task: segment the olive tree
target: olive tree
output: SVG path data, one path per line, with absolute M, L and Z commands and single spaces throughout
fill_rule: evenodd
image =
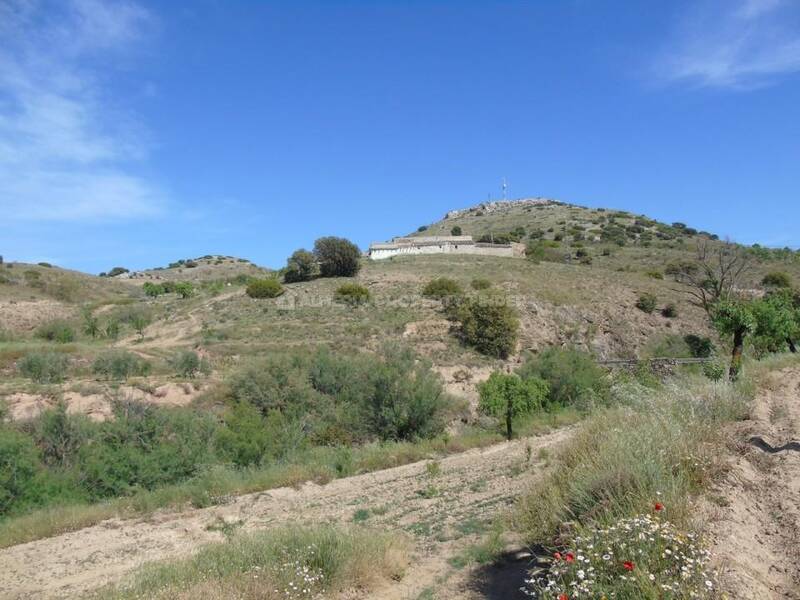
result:
M 736 380 L 740 372 L 745 338 L 756 329 L 756 319 L 753 313 L 753 306 L 751 302 L 736 300 L 723 300 L 718 302 L 711 307 L 711 318 L 713 324 L 721 336 L 732 336 L 732 353 L 729 371 L 729 377 L 731 381 Z
M 478 386 L 480 396 L 479 405 L 479 410 L 486 414 L 505 419 L 507 440 L 511 440 L 513 434 L 512 427 L 513 419 L 519 415 L 526 414 L 541 408 L 549 392 L 549 386 L 545 381 L 537 377 L 531 377 L 524 379 L 515 374 L 508 374 L 496 371 L 490 375 L 489 379 Z

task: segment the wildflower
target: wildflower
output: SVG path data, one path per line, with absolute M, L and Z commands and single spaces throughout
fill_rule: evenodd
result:
M 569 598 L 567 594 L 563 593 L 558 596 L 558 600 L 569 600 Z
M 656 502 L 654 505 L 654 509 L 656 512 L 660 512 L 661 511 L 664 509 L 664 505 L 660 502 Z
M 562 556 L 560 552 L 555 552 L 553 555 L 554 560 L 558 561 L 559 560 L 563 557 Z
M 634 562 L 629 561 L 625 561 L 624 563 L 623 561 L 623 568 L 628 571 L 633 571 L 635 566 Z
M 574 554 L 570 552 L 567 552 L 565 556 L 565 561 L 568 563 L 570 563 L 574 562 L 575 558 Z

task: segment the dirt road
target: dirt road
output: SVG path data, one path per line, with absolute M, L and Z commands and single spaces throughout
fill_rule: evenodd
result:
M 551 449 L 569 437 L 572 429 L 562 429 L 544 436 L 514 441 L 443 458 L 434 467 L 427 461 L 334 481 L 325 485 L 305 484 L 301 489 L 283 488 L 236 497 L 230 503 L 205 509 L 159 513 L 145 520 L 110 520 L 85 529 L 0 550 L 0 598 L 74 598 L 121 578 L 143 563 L 188 555 L 205 543 L 225 539 L 221 531 L 262 529 L 281 523 L 361 522 L 374 527 L 407 531 L 415 540 L 416 555 L 412 573 L 396 586 L 382 594 L 382 598 L 415 598 L 450 568 L 446 561 L 481 534 L 490 520 L 543 472 L 545 449 Z
M 736 600 L 800 600 L 800 371 L 796 367 L 771 373 L 756 398 L 752 419 L 737 425 L 731 433 L 729 471 L 724 482 L 708 497 L 714 543 L 710 551 L 720 569 L 723 586 Z

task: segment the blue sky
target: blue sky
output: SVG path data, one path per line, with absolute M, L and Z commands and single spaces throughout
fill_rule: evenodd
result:
M 167 2 L 75 0 L 0 0 L 0 254 L 11 260 L 41 261 L 98 273 L 116 265 L 143 268 L 198 255 L 221 253 L 246 257 L 266 266 L 280 267 L 290 252 L 328 234 L 347 236 L 363 246 L 439 219 L 445 211 L 499 196 L 501 178 L 508 179 L 510 197 L 545 196 L 579 204 L 627 209 L 671 222 L 679 220 L 749 244 L 800 245 L 800 1 L 794 0 L 708 0 L 657 2 L 582 0 L 512 2 L 337 0 Z

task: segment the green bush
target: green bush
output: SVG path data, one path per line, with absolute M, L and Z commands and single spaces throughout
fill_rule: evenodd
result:
M 473 347 L 479 352 L 497 358 L 507 358 L 514 350 L 518 336 L 519 322 L 517 312 L 502 299 L 498 298 L 471 298 L 455 304 L 451 310 L 451 316 L 459 322 L 459 334 L 463 342 Z
M 113 350 L 96 358 L 92 366 L 92 371 L 95 375 L 110 379 L 123 380 L 133 376 L 144 376 L 149 374 L 151 366 L 149 362 L 135 354 L 124 350 Z
M 336 290 L 334 298 L 337 302 L 343 303 L 352 306 L 359 306 L 370 301 L 370 292 L 365 286 L 355 283 L 345 283 Z
M 678 315 L 677 306 L 673 303 L 667 303 L 661 311 L 661 315 L 667 318 L 676 318 Z
M 549 384 L 548 406 L 555 404 L 563 406 L 578 405 L 582 408 L 586 406 L 607 401 L 610 388 L 610 383 L 605 372 L 589 354 L 579 350 L 550 347 L 538 354 L 530 356 L 517 373 L 524 379 L 535 377 L 540 378 Z
M 488 279 L 480 278 L 476 278 L 471 281 L 471 287 L 476 290 L 485 290 L 491 288 L 492 284 Z
M 27 505 L 36 504 L 37 489 L 37 480 L 41 471 L 41 465 L 38 451 L 30 437 L 5 426 L 0 425 L 0 517 Z
M 86 417 L 82 415 L 71 415 L 67 413 L 66 403 L 61 401 L 53 408 L 43 411 L 34 422 L 34 435 L 36 443 L 40 450 L 44 463 L 49 466 L 65 468 L 72 466 L 76 460 L 79 449 L 89 438 L 91 425 Z
M 229 409 L 224 419 L 224 426 L 217 431 L 215 439 L 215 447 L 220 458 L 239 467 L 245 467 L 262 464 L 266 458 L 277 458 L 283 449 L 282 438 L 285 428 L 285 423 L 280 413 L 273 411 L 266 417 L 252 404 L 237 402 Z
M 198 473 L 212 461 L 212 446 L 215 435 L 216 425 L 212 416 L 198 411 L 161 408 L 135 402 L 118 402 L 114 407 L 114 418 L 98 425 L 99 431 L 93 443 L 84 445 L 79 452 L 78 460 L 82 483 L 92 499 L 98 499 L 131 494 L 139 490 L 149 490 L 184 480 Z
M 351 277 L 356 275 L 361 266 L 360 259 L 361 253 L 358 247 L 347 239 L 330 236 L 317 239 L 314 248 L 314 253 L 320 268 L 321 277 Z
M 264 279 L 257 279 L 253 280 L 247 285 L 246 292 L 247 295 L 252 298 L 276 298 L 284 293 L 284 289 L 278 280 L 274 278 L 268 278 Z
M 657 297 L 653 294 L 649 293 L 643 293 L 639 295 L 639 296 L 635 305 L 639 309 L 644 312 L 648 314 L 652 313 L 655 309 L 657 305 L 658 301 Z
M 195 290 L 194 285 L 190 282 L 178 282 L 173 285 L 173 289 L 176 294 L 182 299 L 186 299 L 194 295 Z
M 764 276 L 761 283 L 765 287 L 788 288 L 792 287 L 791 277 L 786 272 L 771 272 Z
M 148 281 L 143 284 L 143 290 L 145 294 L 149 297 L 157 297 L 166 293 L 164 286 L 160 284 L 156 284 Z
M 17 365 L 19 372 L 24 376 L 29 378 L 38 383 L 58 383 L 64 380 L 69 364 L 68 358 L 63 354 L 55 352 L 32 352 L 20 359 Z
M 698 358 L 706 358 L 711 356 L 715 352 L 715 347 L 710 338 L 693 334 L 684 335 L 684 340 L 690 350 L 692 356 Z
M 462 234 L 462 229 L 461 227 L 456 225 L 457 226 L 452 227 L 451 230 L 451 235 L 454 236 L 461 236 Z
M 556 234 L 553 242 L 539 239 L 530 241 L 526 247 L 526 257 L 533 262 L 537 264 L 542 261 L 549 262 L 564 262 L 564 254 L 561 250 L 557 242 L 562 239 L 562 234 Z
M 286 268 L 284 272 L 284 282 L 289 283 L 308 281 L 317 276 L 319 271 L 316 258 L 314 254 L 304 249 L 299 249 L 294 252 L 288 260 Z
M 451 297 L 455 297 L 463 295 L 463 291 L 460 285 L 455 281 L 446 277 L 441 277 L 432 280 L 426 284 L 422 291 L 422 295 L 429 298 L 441 299 Z
M 190 350 L 182 350 L 170 358 L 169 363 L 175 371 L 178 376 L 192 378 L 201 373 L 208 373 L 210 370 L 208 363 L 195 352 Z
M 68 322 L 61 320 L 54 320 L 40 326 L 36 331 L 35 335 L 40 338 L 48 341 L 62 343 L 70 343 L 75 341 L 76 337 L 76 333 L 74 329 Z
M 652 338 L 648 343 L 644 350 L 644 354 L 650 358 L 686 358 L 692 355 L 691 350 L 684 337 L 676 334 L 664 334 Z

